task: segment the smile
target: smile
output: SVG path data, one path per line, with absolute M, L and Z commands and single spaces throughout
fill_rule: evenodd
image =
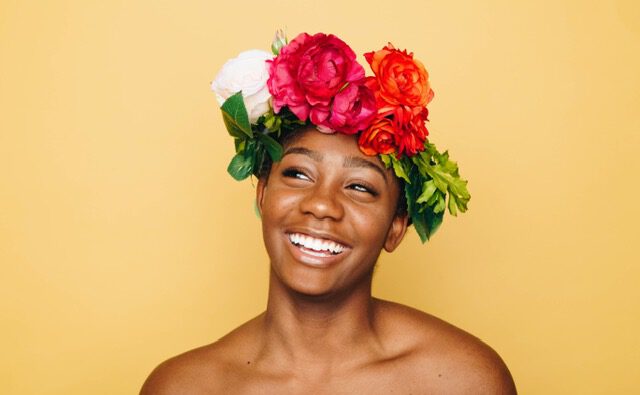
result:
M 325 239 L 321 239 L 298 233 L 289 233 L 288 238 L 293 245 L 304 248 L 304 252 L 318 256 L 326 256 L 337 255 L 343 252 L 346 247 L 333 241 Z

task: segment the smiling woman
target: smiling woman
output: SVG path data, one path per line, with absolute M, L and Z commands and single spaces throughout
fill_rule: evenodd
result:
M 386 170 L 379 158 L 365 156 L 359 149 L 354 137 L 342 134 L 323 134 L 308 127 L 291 147 L 287 147 L 282 160 L 274 164 L 268 177 L 260 180 L 258 186 L 258 206 L 262 215 L 263 233 L 274 277 L 271 282 L 308 295 L 324 295 L 363 287 L 370 290 L 373 268 L 382 248 L 392 251 L 398 245 L 406 229 L 407 216 L 396 215 L 400 189 L 396 178 L 390 170 Z
M 367 56 L 375 72 L 386 67 L 397 73 L 396 80 L 379 84 L 377 78 L 367 79 L 350 48 L 335 36 L 302 34 L 288 44 L 278 36 L 274 44 L 275 59 L 257 64 L 268 69 L 268 84 L 274 107 L 251 121 L 244 91 L 227 95 L 222 106 L 227 128 L 236 141 L 237 153 L 228 170 L 238 180 L 254 173 L 259 178 L 256 198 L 262 221 L 263 238 L 270 261 L 269 293 L 266 311 L 214 343 L 174 357 L 158 366 L 145 382 L 141 394 L 325 393 L 329 394 L 382 393 L 515 394 L 515 386 L 506 366 L 493 350 L 478 339 L 430 315 L 405 306 L 373 298 L 371 290 L 374 267 L 382 250 L 392 252 L 401 242 L 411 220 L 422 238 L 427 239 L 441 222 L 447 197 L 449 212 L 464 211 L 469 197 L 456 165 L 426 141 L 426 105 L 433 95 L 424 68 L 408 54 L 389 47 Z M 222 83 L 217 79 L 214 88 L 221 90 Z

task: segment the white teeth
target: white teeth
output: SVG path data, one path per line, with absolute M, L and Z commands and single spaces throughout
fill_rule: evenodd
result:
M 331 242 L 329 246 L 328 247 L 332 253 L 337 253 L 342 251 L 342 247 L 337 245 L 335 242 Z
M 293 244 L 304 246 L 302 247 L 316 251 L 328 251 L 334 254 L 338 254 L 342 252 L 345 247 L 335 242 L 328 240 L 314 238 L 302 234 L 292 233 L 288 235 L 290 240 Z

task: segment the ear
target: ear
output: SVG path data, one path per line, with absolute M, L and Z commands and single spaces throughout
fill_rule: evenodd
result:
M 384 245 L 385 251 L 390 252 L 395 250 L 402 240 L 406 232 L 408 225 L 408 214 L 405 214 L 399 215 L 395 215 L 390 226 Z
M 258 182 L 256 190 L 256 207 L 261 218 L 262 214 L 262 210 L 264 201 L 264 196 L 265 190 L 267 186 L 267 181 L 266 177 L 262 177 L 258 179 Z

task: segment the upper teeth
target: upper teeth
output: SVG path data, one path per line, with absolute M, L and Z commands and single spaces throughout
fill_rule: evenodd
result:
M 291 233 L 289 236 L 290 241 L 295 244 L 303 246 L 303 247 L 317 251 L 329 251 L 335 254 L 341 253 L 345 247 L 335 242 L 328 240 L 315 238 L 301 234 Z

